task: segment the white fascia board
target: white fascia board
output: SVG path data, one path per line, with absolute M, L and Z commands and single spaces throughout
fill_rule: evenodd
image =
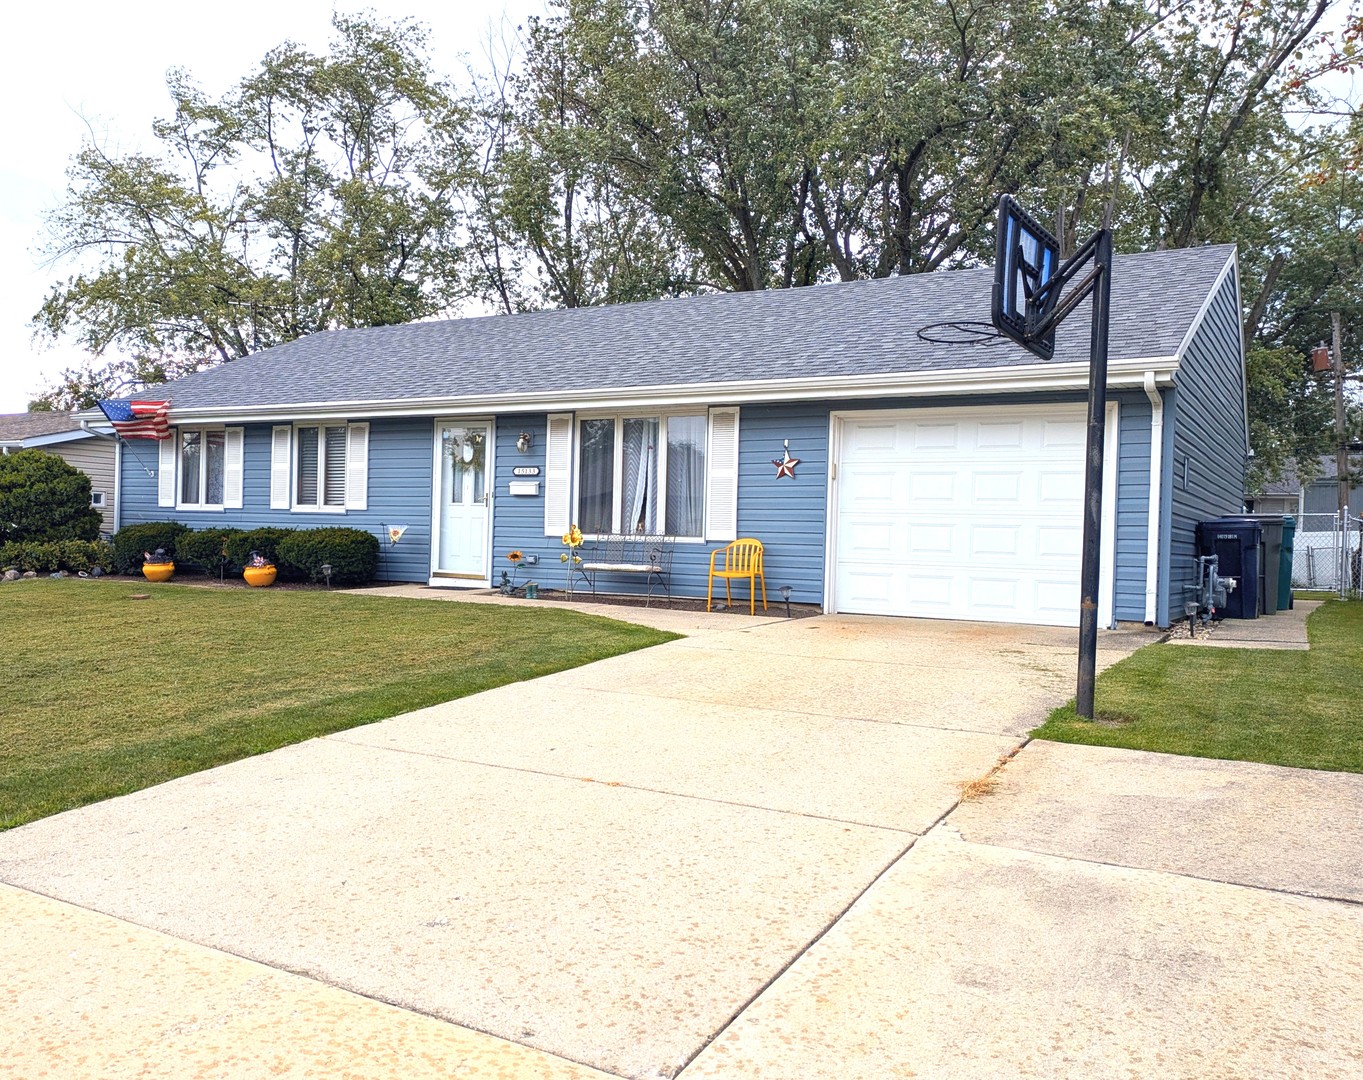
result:
M 225 410 L 220 407 L 171 408 L 171 423 L 206 423 L 294 421 L 307 418 L 458 417 L 492 414 L 672 406 L 698 406 L 815 400 L 836 400 L 1071 391 L 1087 390 L 1088 366 L 1087 362 L 969 369 L 942 369 L 920 372 L 778 380 L 660 385 L 578 391 L 568 394 L 525 393 L 463 398 L 420 398 L 246 406 Z M 1162 385 L 1171 385 L 1178 363 L 1176 356 L 1125 359 L 1109 362 L 1108 389 L 1142 388 L 1146 371 L 1154 370 Z

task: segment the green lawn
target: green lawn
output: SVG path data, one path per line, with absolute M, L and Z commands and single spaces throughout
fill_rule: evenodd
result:
M 235 590 L 43 578 L 0 587 L 0 650 L 4 687 L 0 717 L 0 829 L 326 733 L 669 640 L 675 635 L 546 606 L 508 607 L 347 595 L 317 591 Z
M 1054 712 L 1032 736 L 1056 741 L 1119 747 L 1328 770 L 1363 772 L 1363 603 L 1335 601 L 1325 603 L 1309 619 L 1310 651 L 1282 651 L 1203 648 L 1166 645 L 1148 646 L 1104 672 L 1096 682 L 1095 722 L 1080 721 L 1071 704 Z

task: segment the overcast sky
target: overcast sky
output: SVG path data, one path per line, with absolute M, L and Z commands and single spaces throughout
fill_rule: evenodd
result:
M 219 94 L 255 67 L 267 51 L 288 38 L 320 52 L 329 40 L 332 3 L 321 0 L 234 0 L 232 4 L 207 6 L 144 0 L 120 4 L 85 0 L 26 0 L 9 9 L 0 61 L 0 267 L 0 412 L 20 412 L 56 371 L 83 361 L 81 350 L 35 342 L 29 325 L 52 283 L 70 274 L 70 267 L 42 265 L 43 215 L 63 199 L 66 166 L 88 133 L 86 119 L 109 148 L 123 151 L 152 148 L 151 121 L 171 112 L 163 78 L 170 67 L 186 67 L 210 95 Z M 429 28 L 432 63 L 439 74 L 455 76 L 463 72 L 466 56 L 481 58 L 489 25 L 544 12 L 544 0 L 399 0 L 382 6 L 383 18 L 415 17 Z M 362 3 L 338 5 L 346 14 L 363 10 Z

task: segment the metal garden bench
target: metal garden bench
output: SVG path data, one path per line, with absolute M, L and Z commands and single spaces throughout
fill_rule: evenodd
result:
M 599 536 L 586 542 L 578 553 L 583 561 L 575 566 L 575 573 L 580 574 L 595 597 L 598 577 L 602 575 L 645 575 L 647 583 L 646 606 L 651 602 L 655 584 L 661 586 L 670 603 L 670 572 L 675 542 L 675 538 L 670 536 L 639 534 L 614 534 Z

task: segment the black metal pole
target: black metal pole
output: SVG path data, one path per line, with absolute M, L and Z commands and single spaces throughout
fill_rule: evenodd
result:
M 1094 259 L 1099 275 L 1093 291 L 1087 436 L 1085 464 L 1084 517 L 1082 549 L 1079 654 L 1076 700 L 1078 716 L 1085 719 L 1094 719 L 1098 608 L 1101 562 L 1101 520 L 1111 271 L 1112 263 L 1112 234 L 1106 227 L 1097 236 Z

